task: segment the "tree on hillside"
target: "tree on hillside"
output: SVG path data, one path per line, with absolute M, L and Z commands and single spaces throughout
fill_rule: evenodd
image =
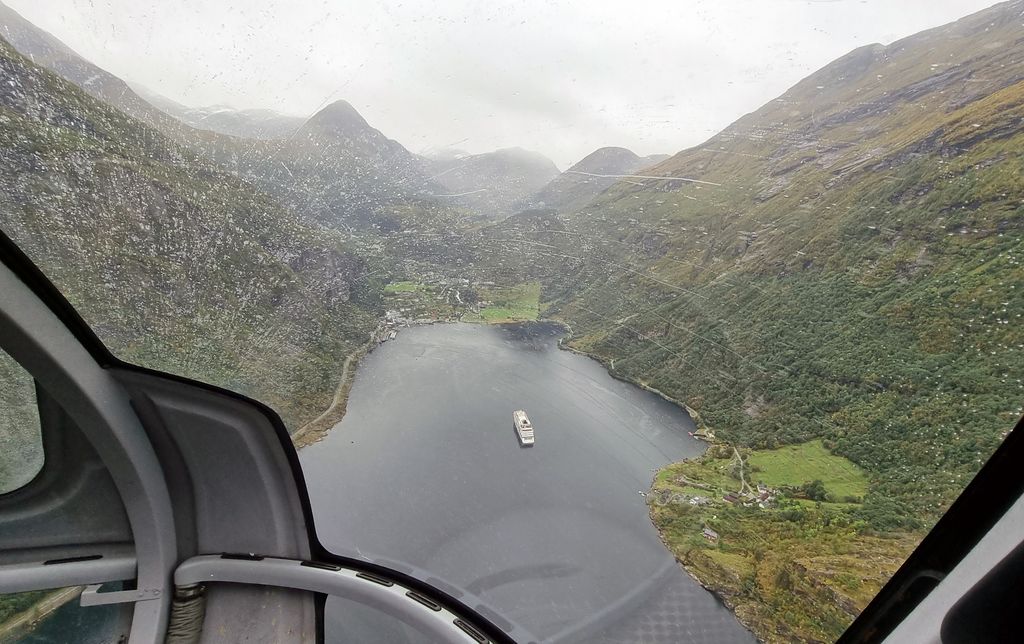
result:
M 814 481 L 804 484 L 801 489 L 806 498 L 816 501 L 825 501 L 828 494 L 827 490 L 822 480 L 816 478 Z

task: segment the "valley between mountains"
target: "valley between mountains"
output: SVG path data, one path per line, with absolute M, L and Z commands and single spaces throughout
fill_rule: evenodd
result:
M 563 345 L 598 359 L 613 376 L 650 388 L 685 406 L 711 444 L 705 456 L 658 471 L 647 501 L 665 544 L 693 576 L 723 599 L 758 637 L 768 642 L 833 640 L 851 623 L 1017 423 L 1024 394 L 1024 42 L 1020 2 L 1014 0 L 892 43 L 851 50 L 694 148 L 643 158 L 624 148 L 601 147 L 563 172 L 538 152 L 512 148 L 477 155 L 452 150 L 419 156 L 379 131 L 343 100 L 302 119 L 263 110 L 186 107 L 109 74 L 0 4 L 0 229 L 27 252 L 119 358 L 243 392 L 274 407 L 293 432 L 319 418 L 320 431 L 339 419 L 338 383 L 350 362 L 388 333 L 387 320 L 501 322 L 549 319 L 569 329 Z M 2 442 L 18 444 L 17 428 L 5 429 Z

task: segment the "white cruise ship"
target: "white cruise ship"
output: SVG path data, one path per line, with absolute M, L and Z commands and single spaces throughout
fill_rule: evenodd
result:
M 513 414 L 514 425 L 521 444 L 525 446 L 529 446 L 534 444 L 534 428 L 529 419 L 525 411 L 521 410 L 517 410 Z

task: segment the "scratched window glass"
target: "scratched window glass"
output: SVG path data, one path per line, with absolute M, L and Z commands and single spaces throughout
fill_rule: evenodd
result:
M 42 467 L 44 457 L 34 381 L 28 373 L 4 351 L 0 349 L 0 495 L 18 490 L 33 480 Z
M 336 553 L 394 566 L 438 583 L 543 642 L 831 641 L 855 619 L 986 462 L 1020 418 L 1024 382 L 1022 199 L 1024 48 L 1020 1 L 993 5 L 988 0 L 732 1 L 437 3 L 271 0 L 164 3 L 141 0 L 7 0 L 0 7 L 0 228 L 33 259 L 118 358 L 241 392 L 273 407 L 294 437 L 322 543 Z M 381 628 L 382 617 L 332 599 L 325 620 L 328 641 L 415 641 L 407 628 Z

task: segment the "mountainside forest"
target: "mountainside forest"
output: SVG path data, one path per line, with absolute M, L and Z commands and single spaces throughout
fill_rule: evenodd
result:
M 915 527 L 937 517 L 1019 418 L 1024 370 L 1020 316 L 1024 311 L 1022 252 L 1022 152 L 1024 148 L 1024 40 L 1014 2 L 891 44 L 861 48 L 821 69 L 773 101 L 696 148 L 679 153 L 648 172 L 667 178 L 618 184 L 566 219 L 569 229 L 587 237 L 606 269 L 603 279 L 574 285 L 574 293 L 559 302 L 556 315 L 572 323 L 575 345 L 615 362 L 614 371 L 649 384 L 689 404 L 720 439 L 765 448 L 819 437 L 875 475 L 869 500 L 877 527 Z
M 517 149 L 447 158 L 421 158 L 374 128 L 348 103 L 338 100 L 302 122 L 273 113 L 190 110 L 168 101 L 161 111 L 108 74 L 103 88 L 83 88 L 86 63 L 52 37 L 10 17 L 0 49 L 0 228 L 28 252 L 117 355 L 129 361 L 230 387 L 271 404 L 295 430 L 329 406 L 344 360 L 366 343 L 387 310 L 386 295 L 418 288 L 418 280 L 466 284 L 458 291 L 443 289 L 446 315 L 456 316 L 498 293 L 530 293 L 534 312 L 567 325 L 567 346 L 599 359 L 613 375 L 646 386 L 685 406 L 714 445 L 702 460 L 667 467 L 655 479 L 652 499 L 749 488 L 748 479 L 781 489 L 781 502 L 769 508 L 731 504 L 650 503 L 652 518 L 678 559 L 766 641 L 823 641 L 842 632 L 1000 444 L 1024 410 L 1024 33 L 1016 0 L 886 45 L 863 46 L 828 64 L 701 144 L 673 155 L 642 157 L 622 148 L 601 148 L 563 173 L 539 154 Z M 828 466 L 806 467 L 806 455 Z
M 549 262 L 559 262 L 555 254 L 580 256 L 562 266 L 586 279 L 559 281 L 548 313 L 573 328 L 572 346 L 600 358 L 618 376 L 647 385 L 687 404 L 718 441 L 759 451 L 820 438 L 827 449 L 863 468 L 869 483 L 863 496 L 846 498 L 827 488 L 817 503 L 786 515 L 726 508 L 704 513 L 683 505 L 651 509 L 669 544 L 700 578 L 742 607 L 758 636 L 774 641 L 836 638 L 887 578 L 853 577 L 845 588 L 833 576 L 866 560 L 891 574 L 1021 417 L 1024 371 L 1022 235 L 1024 192 L 1024 37 L 1019 26 L 1020 3 L 1009 3 L 891 44 L 860 48 L 817 72 L 703 144 L 644 172 L 666 178 L 620 182 L 580 209 L 559 215 L 563 232 L 528 236 Z M 708 523 L 720 530 L 723 544 L 709 548 L 698 532 Z M 765 559 L 766 535 L 776 535 L 777 557 Z M 843 606 L 835 616 L 814 613 L 817 604 Z M 818 601 L 796 600 L 798 586 Z M 685 536 L 670 534 L 681 525 L 691 525 Z M 871 535 L 891 536 L 881 547 Z M 708 550 L 732 555 L 706 559 Z
M 266 195 L 138 121 L 88 95 L 70 83 L 32 64 L 0 41 L 0 113 L 2 146 L 0 166 L 0 228 L 33 258 L 116 354 L 127 360 L 233 388 L 273 405 L 292 427 L 317 415 L 328 403 L 340 369 L 337 359 L 364 342 L 376 323 L 372 308 L 359 302 L 367 261 L 353 252 L 341 234 L 299 219 Z

